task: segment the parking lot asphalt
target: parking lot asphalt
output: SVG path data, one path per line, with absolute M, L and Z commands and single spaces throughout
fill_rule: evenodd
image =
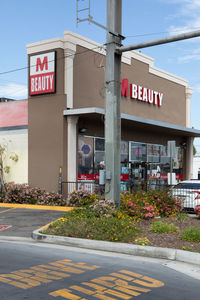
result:
M 43 226 L 61 217 L 67 210 L 67 208 L 60 207 L 60 209 L 57 207 L 44 207 L 20 205 L 10 205 L 0 204 L 0 236 L 21 237 L 31 237 L 32 232 L 36 229 L 38 229 Z

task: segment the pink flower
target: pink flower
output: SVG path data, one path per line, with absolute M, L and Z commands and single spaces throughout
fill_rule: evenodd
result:
M 154 217 L 154 213 L 147 213 L 147 215 L 146 213 L 144 217 L 146 218 L 150 218 Z

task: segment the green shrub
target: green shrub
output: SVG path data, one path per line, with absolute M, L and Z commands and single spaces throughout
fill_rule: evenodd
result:
M 78 191 L 74 190 L 73 192 L 68 195 L 67 200 L 67 206 L 78 207 L 91 205 L 93 203 L 98 199 L 99 199 L 99 196 L 97 194 L 88 192 L 86 191 L 80 190 Z
M 157 233 L 165 233 L 169 234 L 170 233 L 174 233 L 178 232 L 178 228 L 172 223 L 173 224 L 163 222 L 161 221 L 157 221 L 153 222 L 153 223 L 150 228 L 151 231 Z
M 193 227 L 189 227 L 185 229 L 181 234 L 180 238 L 187 241 L 196 242 L 200 242 L 200 228 Z
M 61 195 L 57 193 L 51 192 L 46 192 L 45 190 L 38 188 L 32 188 L 30 187 L 26 184 L 19 184 L 10 183 L 6 184 L 6 192 L 2 193 L 0 196 L 0 202 L 9 203 L 28 204 L 49 205 L 53 205 L 66 206 L 66 199 Z
M 173 197 L 166 191 L 158 191 L 150 190 L 146 192 L 141 190 L 132 194 L 128 192 L 121 193 L 121 207 L 129 212 L 130 215 L 135 216 L 139 218 L 146 219 L 152 218 L 158 216 L 164 217 L 177 214 L 179 212 L 183 210 L 180 200 Z

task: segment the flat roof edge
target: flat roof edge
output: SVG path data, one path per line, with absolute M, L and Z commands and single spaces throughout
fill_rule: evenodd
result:
M 130 115 L 122 113 L 121 115 L 121 119 L 145 124 L 159 127 L 166 128 L 182 132 L 183 133 L 191 134 L 193 136 L 200 137 L 200 130 L 198 130 L 194 128 L 188 128 L 183 126 L 179 126 L 174 124 L 157 121 L 153 120 Z M 105 110 L 101 108 L 93 107 L 90 107 L 86 108 L 74 109 L 64 110 L 63 115 L 66 116 L 79 116 L 89 114 L 99 114 L 103 115 L 105 114 Z

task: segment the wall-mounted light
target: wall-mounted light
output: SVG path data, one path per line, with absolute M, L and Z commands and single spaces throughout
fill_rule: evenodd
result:
M 79 128 L 79 133 L 85 133 L 87 130 L 87 128 L 83 127 L 84 128 Z
M 180 147 L 184 149 L 186 149 L 187 145 L 186 141 L 184 141 L 180 143 Z

